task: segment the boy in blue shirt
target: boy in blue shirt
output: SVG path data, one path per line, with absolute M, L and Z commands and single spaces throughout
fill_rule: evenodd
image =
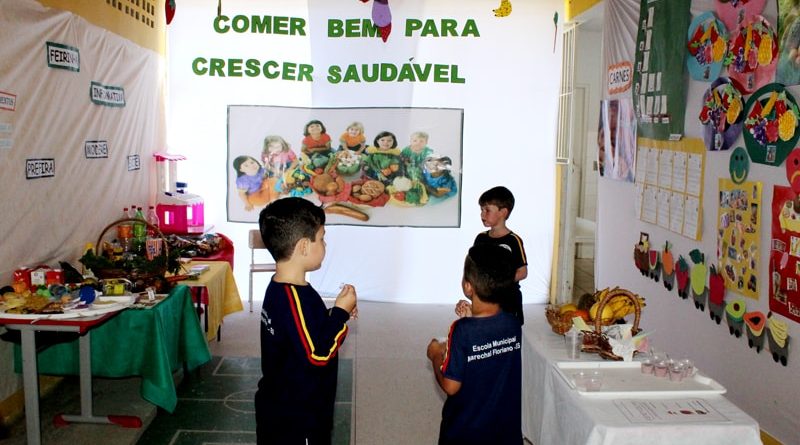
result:
M 458 319 L 452 324 L 446 343 L 434 339 L 428 344 L 427 356 L 431 361 L 437 382 L 448 396 L 443 407 L 438 445 L 505 445 L 522 443 L 521 422 L 521 326 L 515 317 L 500 308 L 500 303 L 513 288 L 515 269 L 511 253 L 499 246 L 486 244 L 473 246 L 466 257 L 462 282 L 463 294 L 472 301 L 471 316 Z
M 331 309 L 326 308 L 320 296 L 305 279 L 306 272 L 319 269 L 326 252 L 324 211 L 307 200 L 293 197 L 275 200 L 261 211 L 259 219 L 260 232 L 265 245 L 276 262 L 276 271 L 266 290 L 262 308 L 260 329 L 262 374 L 255 397 L 258 445 L 330 445 L 338 366 L 337 353 L 348 332 L 346 321 L 357 314 L 355 288 L 345 284 Z

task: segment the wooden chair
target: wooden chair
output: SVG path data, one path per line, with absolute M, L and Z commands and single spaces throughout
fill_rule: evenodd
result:
M 250 312 L 253 312 L 253 274 L 261 272 L 276 272 L 276 263 L 255 263 L 255 250 L 265 250 L 266 248 L 263 243 L 259 229 L 254 229 L 249 231 L 249 247 L 251 251 L 251 259 L 249 271 L 249 295 L 248 299 Z

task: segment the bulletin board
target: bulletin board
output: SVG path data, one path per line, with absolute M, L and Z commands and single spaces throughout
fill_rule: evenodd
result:
M 760 232 L 761 190 L 763 185 L 759 182 L 744 182 L 738 185 L 729 179 L 719 179 L 719 199 L 717 229 L 717 239 L 719 268 L 722 272 L 726 288 L 733 290 L 749 298 L 758 299 L 758 285 L 757 281 L 760 246 L 759 238 Z
M 639 137 L 636 161 L 636 193 L 635 210 L 637 218 L 694 240 L 700 240 L 702 235 L 703 180 L 705 167 L 705 147 L 701 139 L 689 138 L 679 141 L 660 141 Z

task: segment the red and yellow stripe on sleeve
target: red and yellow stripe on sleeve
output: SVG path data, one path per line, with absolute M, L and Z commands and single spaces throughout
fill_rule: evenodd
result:
M 512 232 L 512 235 L 516 240 L 518 244 L 518 247 L 522 256 L 523 261 L 524 262 L 522 263 L 527 265 L 527 260 L 524 248 L 522 242 L 521 238 L 516 234 Z
M 317 366 L 325 366 L 330 360 L 334 358 L 345 337 L 348 330 L 347 325 L 343 325 L 342 329 L 336 334 L 334 341 L 326 355 L 316 355 L 315 350 L 314 343 L 308 330 L 303 312 L 301 306 L 300 300 L 295 287 L 290 285 L 285 286 L 289 305 L 298 334 L 300 340 L 306 353 L 306 355 L 310 363 Z
M 440 370 L 444 373 L 449 365 L 450 354 L 452 342 L 452 336 L 457 319 L 451 325 L 447 338 L 447 347 L 445 352 L 445 356 Z

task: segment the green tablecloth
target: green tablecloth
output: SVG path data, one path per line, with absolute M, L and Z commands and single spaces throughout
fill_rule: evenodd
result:
M 142 377 L 140 395 L 146 400 L 170 412 L 176 408 L 177 398 L 173 375 L 185 362 L 189 371 L 209 361 L 211 357 L 205 337 L 192 303 L 191 295 L 188 287 L 181 285 L 173 289 L 165 300 L 151 309 L 127 309 L 98 327 L 91 330 L 92 375 L 99 377 Z M 77 339 L 71 342 L 54 345 L 38 353 L 38 370 L 40 374 L 57 375 L 77 375 L 79 371 L 79 360 L 78 343 Z M 15 372 L 21 372 L 21 354 L 19 345 L 14 346 Z

